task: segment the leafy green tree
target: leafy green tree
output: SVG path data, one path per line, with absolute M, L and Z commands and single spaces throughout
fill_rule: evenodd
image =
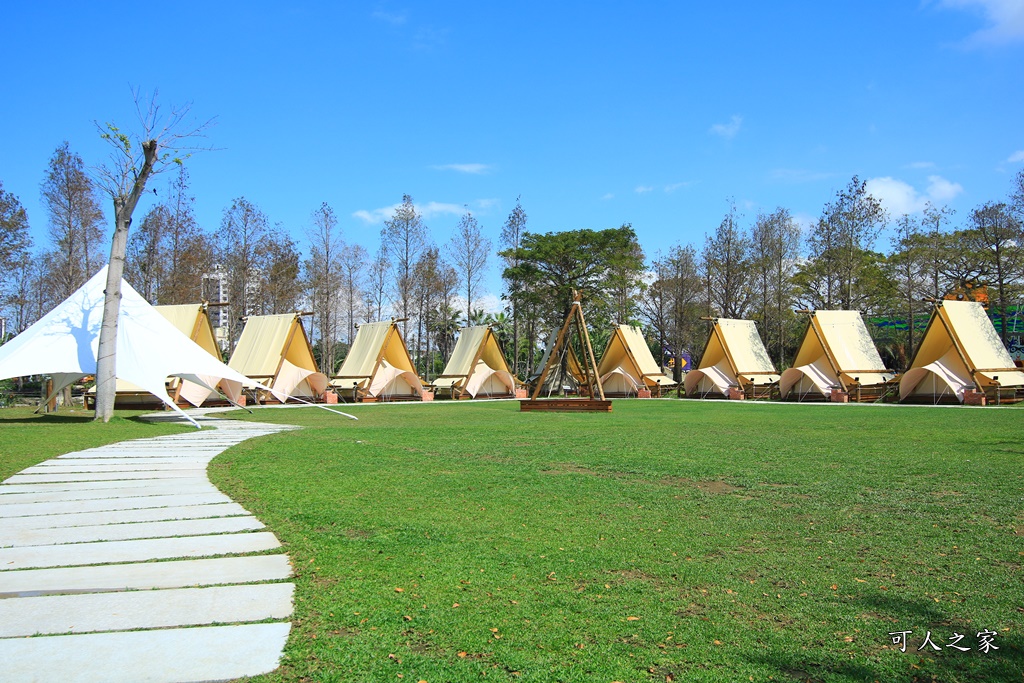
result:
M 795 272 L 799 254 L 799 229 L 787 209 L 778 208 L 770 214 L 758 213 L 751 233 L 750 286 L 753 298 L 754 318 L 760 323 L 760 330 L 769 353 L 774 356 L 778 367 L 782 367 L 791 347 L 796 341 L 793 332 L 796 320 L 792 310 L 795 297 L 795 289 L 792 278 Z
M 118 314 L 121 298 L 120 285 L 124 269 L 129 229 L 134 211 L 145 190 L 150 177 L 182 162 L 180 153 L 188 149 L 184 141 L 201 135 L 210 121 L 181 133 L 181 125 L 191 108 L 172 109 L 169 116 L 162 117 L 154 95 L 146 109 L 141 104 L 136 90 L 134 96 L 140 127 L 135 133 L 126 133 L 112 123 L 100 128 L 101 136 L 113 149 L 108 164 L 99 167 L 96 172 L 101 186 L 113 202 L 115 225 L 108 264 L 104 308 L 97 352 L 95 420 L 106 423 L 113 415 L 116 386 L 115 378 Z
M 503 227 L 501 234 L 502 253 L 511 254 L 504 258 L 506 269 L 514 277 L 518 270 L 519 261 L 516 255 L 521 243 L 528 219 L 527 215 L 521 206 L 521 196 L 516 199 L 516 205 L 510 213 Z M 506 278 L 506 290 L 504 297 L 509 303 L 511 311 L 512 323 L 512 345 L 513 367 L 516 374 L 520 374 L 522 353 L 520 346 L 521 312 L 518 307 L 518 299 L 511 296 L 511 292 L 520 290 L 519 283 L 514 280 L 510 280 Z M 527 349 L 532 348 L 533 336 L 528 337 Z M 523 374 L 528 374 L 531 363 L 527 357 L 527 369 Z
M 676 382 L 681 382 L 684 356 L 687 352 L 692 357 L 698 354 L 706 334 L 700 320 L 704 304 L 701 298 L 701 278 L 698 267 L 696 250 L 691 246 L 674 245 L 668 254 L 653 261 L 651 267 L 654 277 L 642 300 L 642 309 L 646 320 L 658 339 L 659 352 L 656 356 L 664 367 L 667 355 L 673 359 L 673 375 Z
M 267 216 L 256 205 L 244 197 L 238 197 L 225 209 L 217 236 L 219 243 L 219 259 L 227 272 L 228 298 L 231 310 L 229 317 L 229 336 L 232 347 L 241 333 L 241 319 L 251 314 L 259 313 L 262 308 L 260 300 L 260 250 L 269 233 Z
M 257 251 L 257 308 L 252 312 L 262 314 L 281 314 L 297 311 L 303 291 L 301 278 L 300 257 L 296 243 L 279 227 L 262 240 Z M 328 364 L 333 361 L 327 358 Z
M 342 293 L 343 306 L 346 319 L 345 334 L 345 341 L 351 348 L 356 332 L 356 325 L 359 321 L 358 314 L 359 307 L 363 300 L 366 292 L 365 274 L 368 255 L 364 247 L 357 244 L 345 245 L 341 259 Z
M 91 277 L 103 262 L 101 243 L 103 236 L 101 228 L 103 217 L 95 185 L 87 172 L 82 158 L 71 150 L 68 142 L 64 141 L 58 146 L 50 160 L 41 189 L 42 203 L 48 215 L 48 226 L 52 252 L 51 262 L 55 267 L 51 275 L 59 299 L 66 298 Z
M 909 359 L 913 357 L 915 346 L 915 316 L 923 307 L 919 300 L 927 294 L 927 280 L 928 262 L 926 248 L 926 236 L 921 231 L 919 222 L 912 216 L 905 214 L 896 220 L 896 229 L 892 237 L 893 253 L 887 258 L 887 264 L 892 280 L 898 289 L 898 296 L 902 303 L 902 316 L 906 319 L 907 327 L 905 344 L 898 355 L 900 369 L 906 369 Z
M 0 296 L 7 294 L 7 289 L 16 278 L 16 270 L 28 256 L 31 241 L 27 214 L 19 199 L 13 194 L 5 191 L 0 181 Z
M 467 211 L 461 218 L 449 243 L 448 248 L 453 264 L 461 276 L 465 288 L 467 311 L 472 310 L 481 281 L 485 274 L 492 242 L 483 235 L 478 222 L 471 212 Z
M 320 348 L 321 364 L 330 375 L 335 365 L 335 347 L 338 336 L 338 319 L 342 289 L 342 261 L 345 245 L 333 208 L 324 201 L 311 215 L 307 238 L 310 244 L 309 255 L 304 264 L 306 287 L 313 314 L 312 326 Z
M 1016 296 L 1024 279 L 1024 227 L 1013 215 L 1010 208 L 1004 203 L 989 202 L 973 210 L 971 214 L 972 229 L 976 232 L 988 273 L 988 280 L 995 290 L 994 295 L 990 292 L 991 309 L 1005 321 L 1011 300 Z M 1005 346 L 1007 340 L 1006 325 L 1000 325 L 1000 335 Z
M 750 283 L 750 259 L 751 245 L 750 240 L 740 225 L 735 207 L 733 205 L 721 222 L 713 235 L 707 236 L 702 257 L 710 305 L 724 318 L 745 318 L 751 300 Z
M 164 242 L 170 223 L 170 212 L 165 204 L 161 203 L 155 206 L 146 214 L 138 228 L 131 233 L 127 242 L 124 275 L 125 280 L 150 303 L 157 303 L 159 290 L 164 279 L 166 250 Z
M 429 246 L 428 231 L 410 196 L 406 194 L 391 219 L 385 221 L 381 234 L 381 247 L 386 258 L 392 269 L 394 300 L 399 317 L 407 320 L 415 310 L 415 292 L 416 284 L 414 272 L 421 255 Z M 402 322 L 403 333 L 407 328 L 407 322 Z
M 520 308 L 531 307 L 540 312 L 539 319 L 549 328 L 563 321 L 572 305 L 572 290 L 580 291 L 587 316 L 595 330 L 607 327 L 629 307 L 634 306 L 644 265 L 643 256 L 634 230 L 628 224 L 618 228 L 597 231 L 588 229 L 540 234 L 524 232 L 519 250 L 503 250 L 500 255 L 507 260 L 516 259 L 519 265 L 507 267 L 504 272 L 505 281 L 516 284 L 509 294 Z M 616 292 L 629 287 L 631 283 L 638 283 L 634 293 L 621 303 L 616 297 Z
M 887 219 L 887 214 L 879 201 L 868 193 L 865 182 L 854 176 L 846 188 L 838 192 L 833 200 L 827 204 L 808 238 L 808 260 L 798 273 L 801 300 L 812 308 L 862 310 L 870 307 L 873 295 L 866 283 L 871 279 L 869 271 L 878 271 L 882 257 L 873 250 L 874 244 Z

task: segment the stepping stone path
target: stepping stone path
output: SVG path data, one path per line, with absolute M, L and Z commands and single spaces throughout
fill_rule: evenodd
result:
M 63 455 L 27 469 L 0 483 L 0 681 L 102 683 L 173 682 L 226 680 L 269 672 L 277 667 L 290 629 L 294 584 L 287 582 L 292 569 L 275 536 L 248 512 L 213 486 L 205 471 L 213 457 L 241 441 L 294 427 L 198 417 L 207 411 L 194 411 L 192 415 L 216 429 L 123 442 Z

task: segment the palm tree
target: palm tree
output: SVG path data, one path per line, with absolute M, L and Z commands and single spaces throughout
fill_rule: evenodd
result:
M 431 330 L 435 336 L 437 346 L 446 362 L 454 346 L 456 334 L 461 328 L 461 312 L 449 306 L 443 305 L 438 310 L 431 326 Z

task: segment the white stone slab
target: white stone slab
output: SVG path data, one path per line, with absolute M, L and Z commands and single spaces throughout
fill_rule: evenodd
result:
M 220 503 L 216 504 L 99 512 L 5 518 L 0 526 L 0 532 L 30 529 L 44 529 L 109 524 L 148 522 L 181 519 L 198 519 L 220 517 L 245 516 L 249 514 L 242 506 L 236 503 Z
M 14 530 L 0 526 L 0 548 L 36 546 L 121 540 L 175 537 L 246 532 L 264 528 L 263 524 L 251 516 L 232 517 L 188 520 L 176 520 L 136 523 L 122 523 L 72 527 Z
M 13 505 L 0 505 L 0 518 L 67 513 L 122 510 L 232 502 L 230 498 L 221 493 L 209 492 L 178 495 L 172 494 L 74 501 L 29 503 Z
M 93 491 L 107 489 L 126 488 L 123 481 L 113 481 L 79 482 L 63 482 L 47 484 L 0 484 L 0 504 L 7 500 L 4 496 L 8 496 L 16 493 L 52 493 L 64 491 Z M 147 480 L 136 482 L 133 486 L 139 489 L 151 490 L 156 487 L 178 487 L 192 483 L 200 483 L 205 485 L 209 485 L 208 477 L 198 477 L 192 482 L 185 480 L 177 480 L 170 482 Z
M 194 458 L 200 457 L 210 459 L 223 452 L 227 448 L 201 449 L 182 449 L 165 447 L 143 450 L 78 451 L 58 456 L 56 460 L 98 459 L 98 460 L 128 458 L 139 459 L 161 459 Z
M 0 549 L 0 571 L 16 569 L 136 562 L 157 559 L 211 556 L 256 552 L 276 548 L 280 545 L 275 536 L 269 532 L 248 533 L 176 538 L 101 542 Z
M 294 586 L 291 582 L 248 585 L 31 597 L 0 600 L 0 638 L 60 634 L 235 623 L 287 618 L 291 614 Z
M 276 669 L 290 629 L 288 623 L 260 624 L 46 637 L 6 639 L 0 640 L 0 660 L 3 664 L 2 674 L 10 681 L 26 682 L 95 683 L 178 683 L 182 681 L 221 681 L 267 673 Z
M 206 469 L 187 469 L 189 470 L 133 472 L 61 474 L 17 474 L 6 480 L 11 483 L 53 483 L 66 481 L 133 480 L 161 479 L 203 476 Z
M 106 459 L 99 461 L 95 459 L 88 459 L 63 461 L 51 460 L 21 471 L 21 473 L 47 474 L 77 472 L 98 472 L 152 470 L 156 471 L 186 469 L 204 469 L 209 464 L 209 459 L 184 458 L 175 460 L 171 459 L 152 459 L 156 462 L 148 462 L 144 459 L 126 458 L 122 459 Z
M 10 505 L 34 502 L 63 502 L 79 500 L 90 500 L 104 498 L 125 498 L 145 496 L 196 493 L 204 493 L 217 490 L 204 476 L 191 479 L 177 479 L 171 482 L 164 480 L 147 480 L 127 483 L 123 481 L 115 482 L 119 485 L 100 489 L 89 489 L 70 491 L 54 491 L 51 487 L 35 493 L 30 492 L 0 495 L 0 510 L 6 505 Z
M 225 584 L 237 584 L 288 579 L 291 575 L 291 566 L 287 555 L 252 556 L 80 567 L 36 569 L 0 572 L 0 599 L 27 595 L 52 594 L 170 588 Z

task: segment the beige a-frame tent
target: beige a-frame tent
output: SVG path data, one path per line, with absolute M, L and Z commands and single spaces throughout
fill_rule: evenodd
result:
M 619 325 L 615 329 L 606 346 L 597 369 L 606 397 L 621 397 L 636 396 L 641 389 L 651 390 L 651 396 L 660 396 L 663 389 L 674 386 L 675 382 L 666 376 L 655 360 L 639 328 L 628 325 Z
M 967 390 L 983 391 L 987 397 L 998 401 L 1018 400 L 1024 390 L 1024 372 L 1017 368 L 980 302 L 950 300 L 937 302 L 909 369 L 900 379 L 900 402 L 961 403 Z
M 337 375 L 331 378 L 331 385 L 343 395 L 355 401 L 367 402 L 401 400 L 422 400 L 424 396 L 423 384 L 416 371 L 396 321 L 386 321 L 360 325 L 351 348 Z
M 151 307 L 159 313 L 177 329 L 217 360 L 221 361 L 221 353 L 208 314 L 208 304 L 204 303 L 173 305 L 159 305 Z M 168 393 L 177 404 L 199 407 L 209 398 L 218 395 L 216 391 L 181 378 L 174 377 L 169 378 Z M 148 408 L 160 404 L 160 400 L 149 392 L 124 380 L 117 380 L 115 407 L 123 409 L 130 408 Z M 95 395 L 95 386 L 87 393 L 90 398 Z M 211 386 L 217 386 L 215 381 Z
M 209 304 L 205 302 L 200 304 L 162 305 L 153 307 L 176 327 L 212 356 L 221 360 L 221 351 L 209 317 Z M 184 400 L 197 407 L 215 393 L 187 380 L 172 381 L 170 392 L 174 401 Z
M 886 369 L 864 323 L 859 311 L 839 310 L 821 310 L 811 312 L 806 330 L 791 368 L 784 371 L 779 381 L 780 395 L 783 400 L 830 400 L 834 389 L 845 392 L 851 400 L 876 400 L 884 396 L 887 384 L 895 375 Z
M 442 373 L 432 383 L 436 393 L 444 392 L 457 399 L 478 398 L 515 398 L 516 382 L 510 370 L 495 333 L 488 325 L 462 328 L 452 354 Z
M 273 398 L 282 403 L 293 397 L 309 400 L 319 400 L 327 388 L 328 378 L 319 371 L 310 343 L 301 322 L 301 314 L 296 313 L 273 315 L 249 316 L 230 359 L 228 365 L 241 373 L 259 380 L 270 387 Z
M 780 380 L 780 376 L 771 361 L 758 332 L 754 321 L 722 318 L 713 318 L 711 331 L 697 368 L 687 373 L 683 384 L 688 397 L 706 398 L 711 397 L 719 398 L 727 396 L 730 388 L 740 389 L 748 398 L 770 398 L 771 387 Z

